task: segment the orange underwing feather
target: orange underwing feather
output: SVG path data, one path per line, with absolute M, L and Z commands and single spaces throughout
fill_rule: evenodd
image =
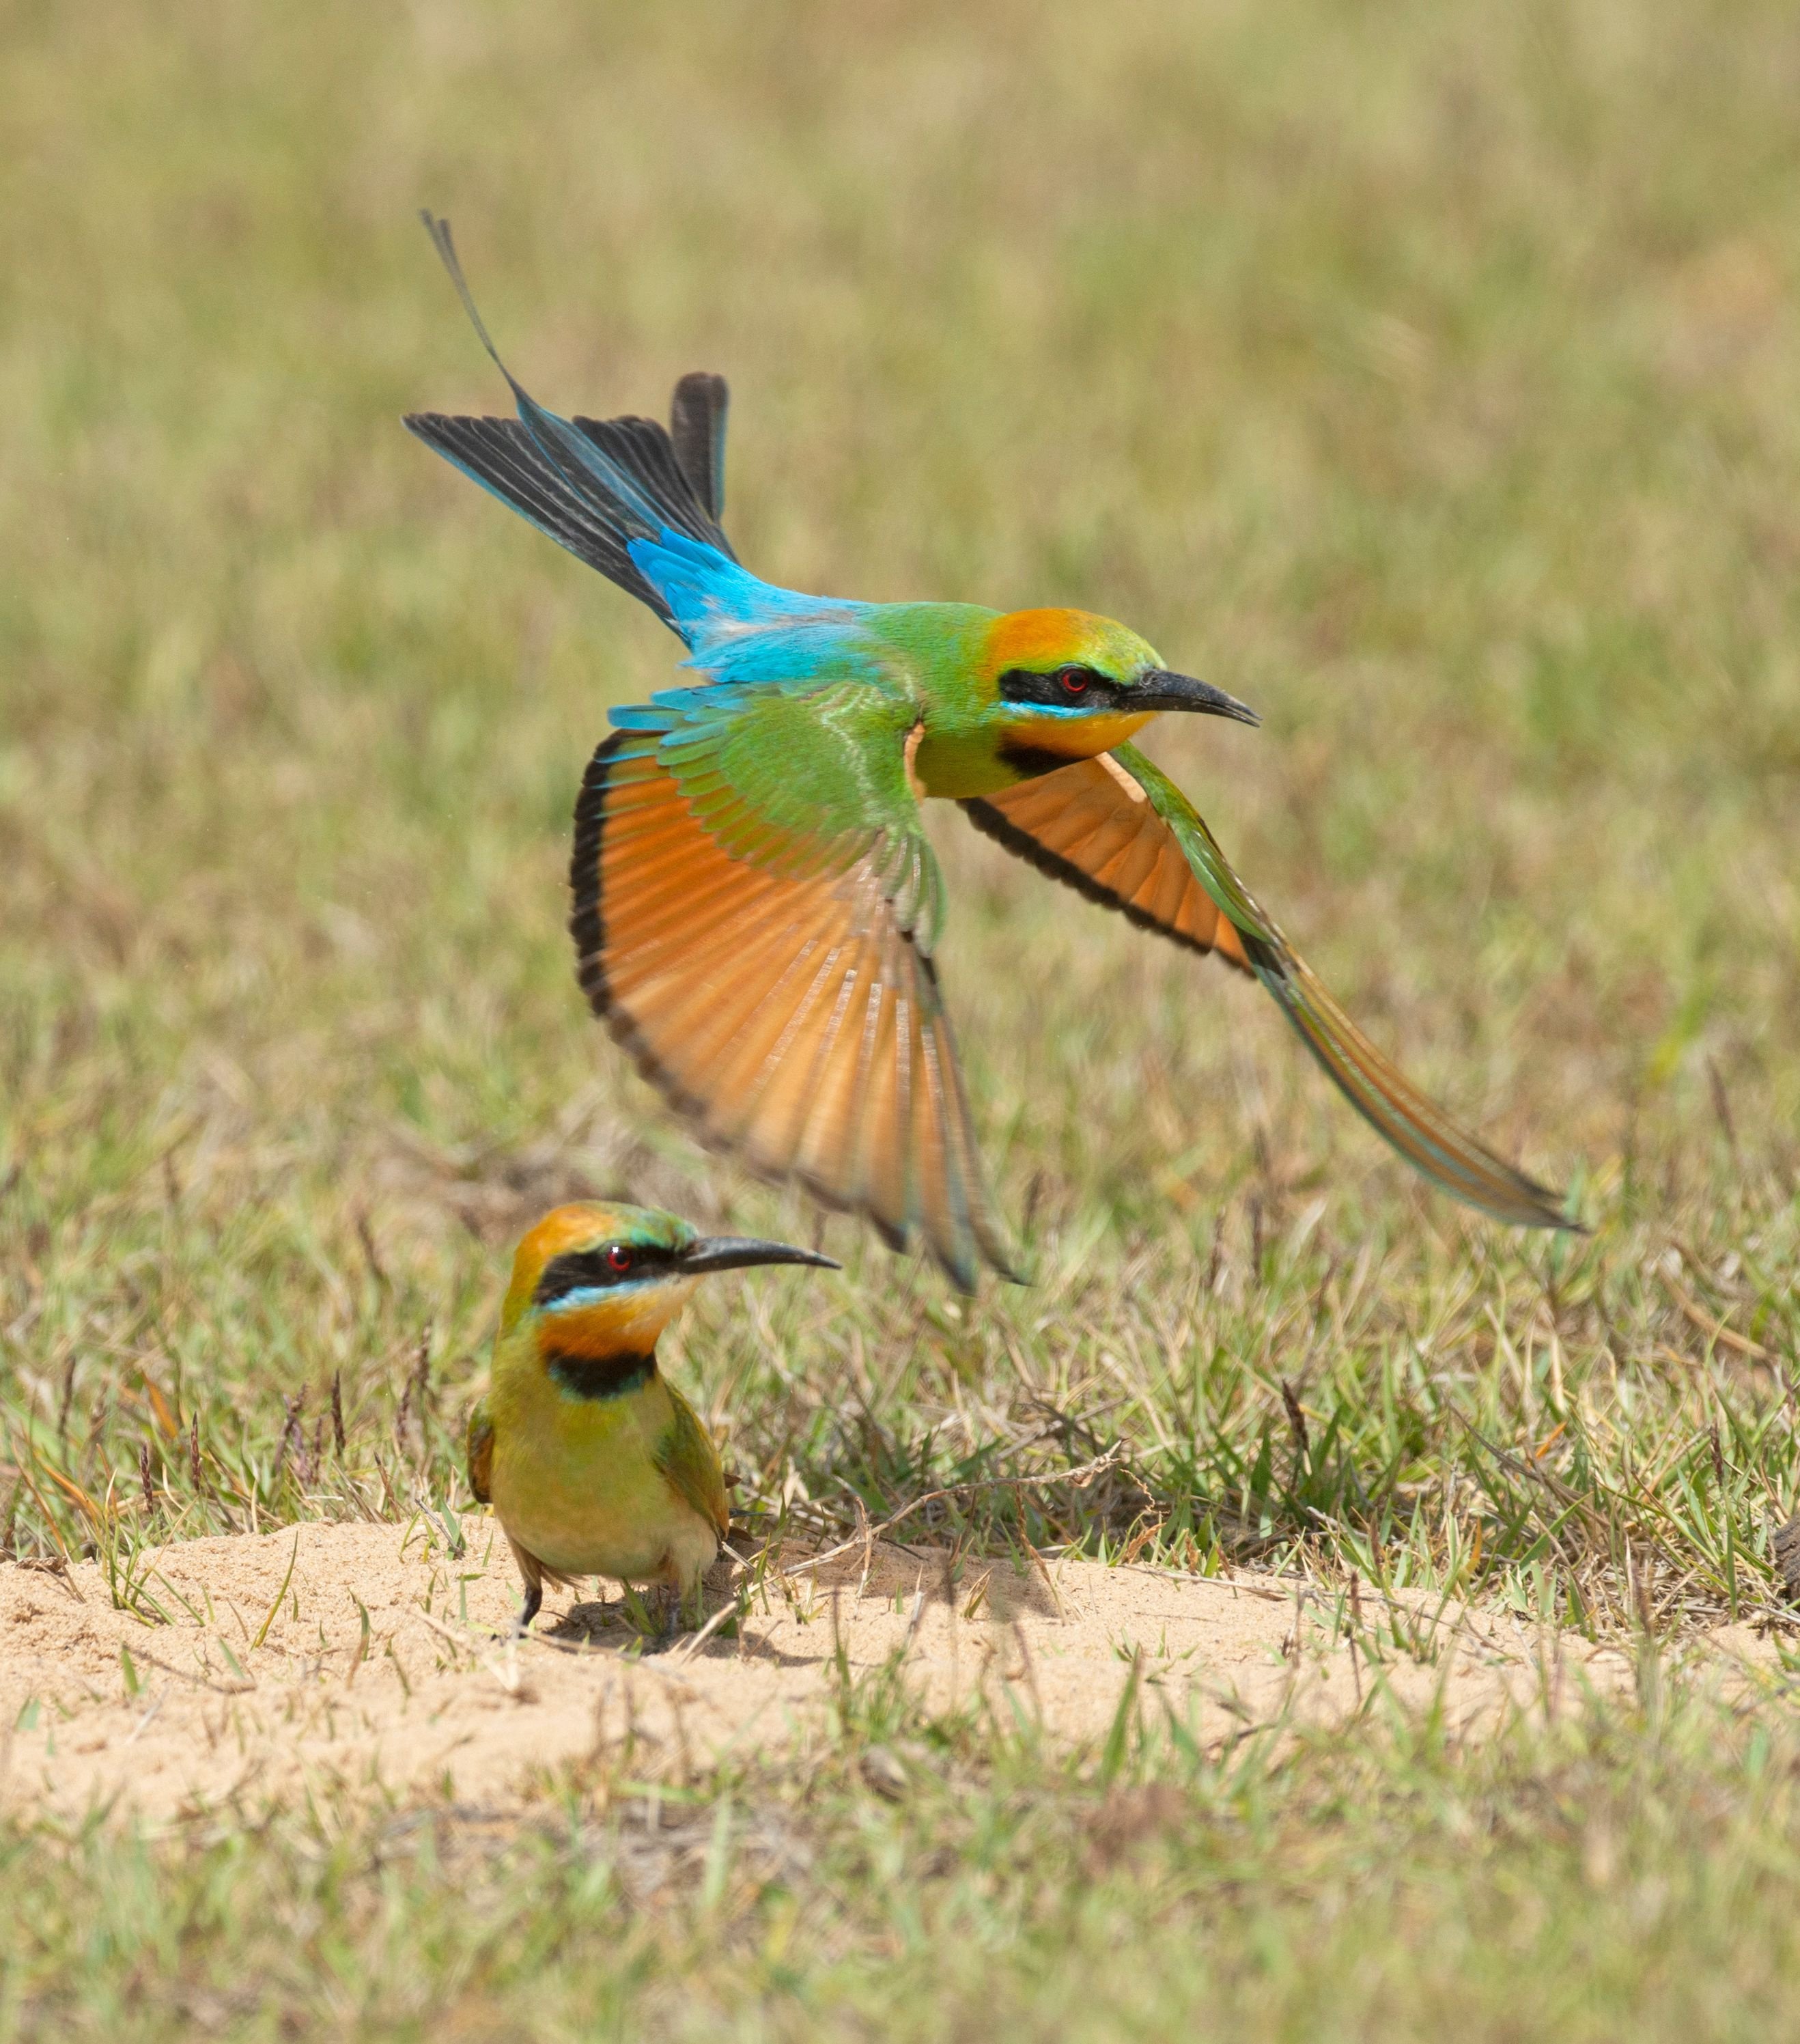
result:
M 1084 895 L 1195 951 L 1216 953 L 1242 971 L 1250 970 L 1241 939 L 1192 871 L 1165 821 L 1140 793 L 1134 796 L 1122 784 L 1127 778 L 1107 755 L 1078 763 L 961 805 L 979 830 Z
M 1067 766 L 962 805 L 980 830 L 1088 897 L 1194 951 L 1214 953 L 1257 978 L 1273 997 L 1317 1062 L 1360 1113 L 1409 1162 L 1441 1187 L 1498 1218 L 1520 1226 L 1569 1227 L 1557 1195 L 1500 1158 L 1432 1101 L 1362 1034 L 1238 878 L 1192 805 L 1134 747 Z
M 796 1179 L 825 1204 L 864 1213 L 893 1247 L 920 1239 L 958 1283 L 972 1287 L 981 1258 L 1010 1270 L 1012 1256 L 984 1181 L 935 970 L 910 931 L 902 929 L 883 876 L 896 863 L 881 839 L 842 871 L 829 859 L 788 873 L 727 853 L 658 756 L 654 735 L 626 731 L 604 743 L 591 762 L 578 810 L 572 875 L 580 976 L 592 1005 L 645 1076 L 713 1143 L 735 1151 L 762 1176 Z M 908 867 L 894 883 L 904 894 L 919 884 Z

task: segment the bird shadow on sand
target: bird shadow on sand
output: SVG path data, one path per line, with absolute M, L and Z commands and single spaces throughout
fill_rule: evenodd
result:
M 570 1645 L 604 1645 L 623 1647 L 646 1635 L 635 1625 L 625 1600 L 596 1598 L 575 1603 L 551 1623 L 535 1627 L 539 1637 Z
M 655 1631 L 642 1603 L 635 1609 L 626 1598 L 595 1598 L 577 1602 L 553 1620 L 547 1612 L 532 1630 L 539 1641 L 566 1649 L 608 1648 L 622 1653 L 635 1650 L 646 1654 L 662 1653 L 692 1639 L 694 1628 L 684 1623 L 663 1634 Z
M 662 1636 L 642 1631 L 625 1599 L 595 1599 L 576 1603 L 550 1624 L 540 1620 L 533 1632 L 540 1642 L 567 1651 L 608 1650 L 620 1655 L 654 1656 L 691 1646 L 699 1627 L 686 1625 Z M 741 1639 L 733 1627 L 715 1632 L 697 1646 L 699 1658 L 746 1658 L 785 1667 L 808 1668 L 816 1665 L 819 1655 L 784 1651 L 759 1635 L 754 1623 Z M 709 1600 L 700 1620 L 701 1625 L 735 1600 L 730 1596 Z

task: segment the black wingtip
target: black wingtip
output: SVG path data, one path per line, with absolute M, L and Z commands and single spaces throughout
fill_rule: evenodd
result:
M 1535 1205 L 1536 1212 L 1528 1216 L 1501 1215 L 1497 1217 L 1514 1221 L 1513 1224 L 1586 1237 L 1593 1231 L 1571 1211 L 1574 1194 L 1569 1190 L 1559 1191 L 1512 1167 L 1518 1190 Z
M 1503 1224 L 1560 1235 L 1564 1234 L 1586 1237 L 1593 1232 L 1587 1224 L 1559 1212 L 1546 1212 L 1523 1216 L 1477 1206 L 1476 1211 L 1486 1212 Z
M 946 1278 L 961 1295 L 972 1297 L 978 1293 L 982 1271 L 981 1266 L 972 1259 L 956 1259 L 935 1244 L 931 1246 L 933 1256 Z M 1034 1286 L 1037 1281 L 1031 1274 L 1016 1266 L 1009 1254 L 1003 1257 L 992 1245 L 982 1244 L 982 1262 L 1002 1283 L 1027 1289 Z

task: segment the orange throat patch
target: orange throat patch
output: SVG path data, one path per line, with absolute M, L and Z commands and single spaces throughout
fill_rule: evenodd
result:
M 1154 713 L 1118 713 L 1073 718 L 1054 717 L 1022 717 L 1002 727 L 998 749 L 1002 759 L 1023 769 L 1020 778 L 1054 769 L 1056 766 L 1104 754 L 1129 740 L 1149 721 Z

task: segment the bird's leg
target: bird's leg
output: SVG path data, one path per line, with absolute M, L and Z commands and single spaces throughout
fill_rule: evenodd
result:
M 524 1601 L 512 1625 L 513 1637 L 523 1637 L 540 1610 L 543 1600 L 543 1573 L 537 1559 L 510 1541 L 524 1584 Z

